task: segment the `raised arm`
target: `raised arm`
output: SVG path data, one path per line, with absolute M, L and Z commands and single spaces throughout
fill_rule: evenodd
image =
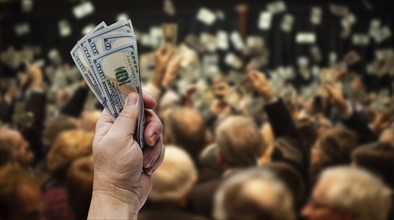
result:
M 373 132 L 368 126 L 368 124 L 357 111 L 354 111 L 350 105 L 346 101 L 343 95 L 342 90 L 340 86 L 336 84 L 326 84 L 325 86 L 331 98 L 332 102 L 334 106 L 337 110 L 339 114 L 341 120 L 344 125 L 348 128 L 355 132 L 358 136 L 358 144 L 360 145 L 375 141 L 378 139 Z
M 138 94 L 130 93 L 126 102 L 125 107 L 115 122 L 111 116 L 105 109 L 97 124 L 95 138 L 93 144 L 94 172 L 93 191 L 88 219 L 136 219 L 139 211 L 145 202 L 152 187 L 151 176 L 155 170 L 159 167 L 163 160 L 164 156 L 164 146 L 162 140 L 162 124 L 152 109 L 157 106 L 155 102 L 146 92 L 144 98 L 146 118 L 146 126 L 144 134 L 147 145 L 146 149 L 142 150 L 138 144 L 133 138 L 139 112 L 138 104 L 139 100 Z

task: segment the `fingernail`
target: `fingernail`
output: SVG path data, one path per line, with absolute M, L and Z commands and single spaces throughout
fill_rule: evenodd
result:
M 127 100 L 126 101 L 126 105 L 130 106 L 132 105 L 136 105 L 136 104 L 138 100 L 138 95 L 135 93 L 130 93 L 128 96 Z
M 154 146 L 158 139 L 160 135 L 161 134 L 155 133 L 151 136 L 151 144 L 152 142 L 151 146 Z

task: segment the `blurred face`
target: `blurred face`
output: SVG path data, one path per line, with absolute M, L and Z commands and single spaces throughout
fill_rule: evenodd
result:
M 8 219 L 13 220 L 21 220 L 25 219 L 38 220 L 45 220 L 44 213 L 44 206 L 40 191 L 38 187 L 31 186 L 24 184 L 17 189 L 14 207 L 16 208 L 11 212 Z
M 321 160 L 321 154 L 320 150 L 321 151 L 319 147 L 319 143 L 317 140 L 316 142 L 311 149 L 310 156 L 310 160 L 311 166 L 318 165 Z
M 320 116 L 316 118 L 318 125 L 317 132 L 318 136 L 322 136 L 320 135 L 322 134 L 327 130 L 332 127 L 332 124 L 330 120 L 324 117 Z
M 29 166 L 32 162 L 34 158 L 34 156 L 29 146 L 29 143 L 22 137 L 20 133 L 16 131 L 10 130 L 9 132 L 9 136 L 12 141 L 14 145 L 15 159 L 23 166 Z
M 351 212 L 338 209 L 332 206 L 329 202 L 326 196 L 326 193 L 332 183 L 325 183 L 319 182 L 314 189 L 310 199 L 301 211 L 301 216 L 307 219 L 312 220 L 349 220 L 353 219 Z
M 379 138 L 379 142 L 393 144 L 394 146 L 394 134 L 391 132 L 392 130 L 388 131 L 386 131 L 381 134 Z

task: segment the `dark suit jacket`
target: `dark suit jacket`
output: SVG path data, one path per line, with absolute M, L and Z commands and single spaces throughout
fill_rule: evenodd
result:
M 223 178 L 219 178 L 221 179 L 210 180 L 212 181 L 205 182 L 196 186 L 192 192 L 190 198 L 189 202 L 189 206 L 192 212 L 206 217 L 211 218 L 213 209 L 214 197 L 215 194 L 221 183 Z
M 358 138 L 358 144 L 361 145 L 376 141 L 377 139 L 376 135 L 373 132 L 368 126 L 368 124 L 360 114 L 359 112 L 353 111 L 352 115 L 348 118 L 346 119 L 342 119 L 343 124 L 348 128 L 357 134 Z
M 172 204 L 156 204 L 146 210 L 141 210 L 141 211 L 138 216 L 138 220 L 162 220 L 160 219 L 167 220 L 207 220 L 207 218 L 194 214 L 188 212 L 184 209 L 176 205 Z
M 303 140 L 290 113 L 281 98 L 271 103 L 265 105 L 264 108 L 270 123 L 274 135 L 277 140 L 281 139 L 285 140 L 288 144 L 287 145 L 283 145 L 284 149 L 277 149 L 280 145 L 276 144 L 276 149 L 274 149 L 273 160 L 276 161 L 284 162 L 292 166 L 297 170 L 298 170 L 303 177 L 306 182 L 308 178 L 309 150 L 310 146 L 303 146 L 305 145 Z M 298 160 L 287 159 L 283 156 L 286 152 L 298 157 Z
M 89 92 L 88 88 L 79 87 L 75 92 L 68 102 L 66 104 L 61 110 L 61 113 L 65 115 L 68 115 L 74 117 L 79 117 L 84 107 L 86 100 L 88 96 L 88 92 Z
M 33 113 L 34 121 L 32 127 L 28 128 L 23 128 L 22 133 L 26 140 L 30 143 L 30 147 L 35 155 L 35 162 L 40 161 L 43 157 L 42 146 L 42 142 L 41 138 L 43 129 L 43 125 L 46 115 L 46 96 L 44 92 L 40 92 L 32 91 L 31 95 L 26 102 L 26 111 Z

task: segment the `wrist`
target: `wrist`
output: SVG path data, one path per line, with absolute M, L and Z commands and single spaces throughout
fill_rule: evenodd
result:
M 137 219 L 138 215 L 139 206 L 132 202 L 126 202 L 118 199 L 116 195 L 107 193 L 109 192 L 97 190 L 93 190 L 91 202 L 88 217 L 88 219 Z
M 123 202 L 127 204 L 134 205 L 135 207 L 139 207 L 140 205 L 140 197 L 138 192 L 137 192 L 139 189 L 132 190 L 115 184 L 107 181 L 99 181 L 97 177 L 95 175 L 93 183 L 93 192 L 97 193 L 101 195 L 107 195 L 121 202 Z

